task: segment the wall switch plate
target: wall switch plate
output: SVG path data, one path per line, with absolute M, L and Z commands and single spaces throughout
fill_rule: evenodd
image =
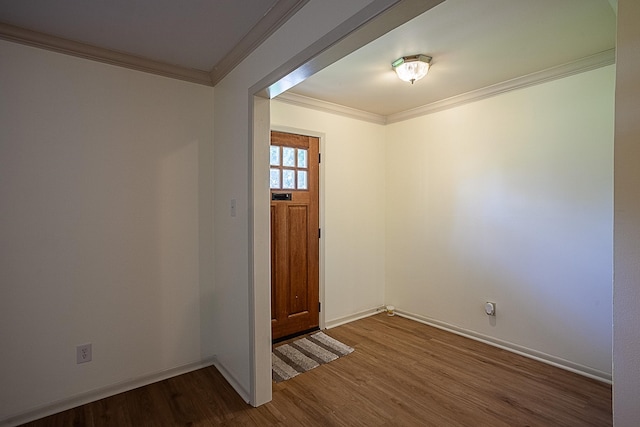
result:
M 231 199 L 230 206 L 230 213 L 231 217 L 235 217 L 237 212 L 237 207 L 236 199 Z
M 92 344 L 88 344 L 80 345 L 76 347 L 77 364 L 89 362 L 92 360 Z

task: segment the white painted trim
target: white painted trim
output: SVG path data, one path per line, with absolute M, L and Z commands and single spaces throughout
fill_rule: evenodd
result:
M 385 116 L 380 115 L 320 100 L 289 92 L 280 94 L 275 100 L 294 105 L 379 124 L 390 124 L 452 108 L 491 97 L 508 92 L 555 80 L 610 65 L 615 64 L 615 48 L 578 60 L 479 89 L 424 105 L 416 108 Z
M 222 374 L 221 368 L 217 366 L 216 358 L 215 356 L 199 361 L 141 376 L 103 387 L 101 387 L 66 398 L 33 408 L 20 414 L 16 414 L 0 420 L 0 426 L 15 426 L 29 422 L 79 406 L 154 383 L 203 368 L 215 365 Z
M 242 385 L 229 370 L 227 370 L 225 366 L 220 363 L 218 359 L 214 357 L 212 363 L 225 379 L 245 402 L 251 403 L 251 398 L 250 400 L 251 393 L 242 386 Z
M 473 331 L 420 315 L 410 313 L 396 309 L 396 315 L 443 330 L 496 347 L 569 371 L 606 383 L 612 384 L 612 375 L 608 373 L 564 359 L 522 346 L 478 333 Z
M 381 115 L 364 111 L 349 107 L 312 98 L 290 92 L 286 92 L 281 94 L 272 100 L 308 108 L 324 112 L 336 114 L 347 117 L 384 125 L 387 121 L 386 117 Z
M 61 53 L 86 59 L 149 73 L 209 86 L 213 86 L 210 75 L 207 71 L 197 70 L 165 63 L 134 55 L 115 51 L 46 34 L 6 24 L 0 22 L 0 39 Z
M 292 16 L 310 0 L 279 0 L 241 40 L 237 45 L 216 64 L 214 66 L 210 73 L 212 83 L 215 85 L 219 82 L 252 52 L 269 37 Z
M 387 123 L 394 123 L 452 108 L 491 97 L 508 92 L 540 84 L 610 65 L 615 64 L 615 48 L 568 63 L 506 81 L 483 88 L 438 101 L 413 109 L 387 116 Z
M 321 157 L 321 161 L 319 165 L 319 226 L 322 231 L 319 243 L 319 300 L 321 304 L 321 310 L 319 314 L 319 329 L 325 329 L 326 321 L 326 292 L 325 281 L 326 273 L 325 269 L 326 265 L 325 248 L 326 236 L 325 217 L 325 184 L 326 172 L 325 168 L 326 162 L 326 158 L 325 133 L 318 135 L 309 135 L 319 137 L 319 154 Z
M 271 321 L 270 260 L 270 200 L 268 179 L 264 179 L 269 174 L 270 116 L 270 99 L 257 96 L 249 96 L 249 129 L 250 141 L 248 161 L 248 169 L 255 171 L 248 183 L 248 220 L 249 240 L 248 244 L 249 254 L 248 266 L 249 300 L 249 325 L 250 335 L 249 348 L 250 366 L 249 403 L 256 407 L 272 399 L 271 353 Z M 261 162 L 255 159 L 267 159 Z M 242 389 L 238 389 L 241 395 Z
M 381 306 L 372 308 L 365 310 L 346 316 L 342 317 L 332 320 L 326 322 L 325 327 L 326 329 L 330 329 L 358 320 L 375 315 L 382 312 Z

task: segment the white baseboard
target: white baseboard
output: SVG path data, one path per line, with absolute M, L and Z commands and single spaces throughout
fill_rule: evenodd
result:
M 246 390 L 231 372 L 223 365 L 222 365 L 218 359 L 214 357 L 214 362 L 213 364 L 227 381 L 232 387 L 240 396 L 245 402 L 250 403 L 250 392 Z
M 608 373 L 535 350 L 512 343 L 488 336 L 443 322 L 423 316 L 410 313 L 396 309 L 396 315 L 403 317 L 462 336 L 494 346 L 538 361 L 585 376 L 605 383 L 612 384 L 612 375 Z
M 250 394 L 222 364 L 214 356 L 200 361 L 153 373 L 92 390 L 67 398 L 34 408 L 19 414 L 14 414 L 0 420 L 0 427 L 7 427 L 16 426 L 107 397 L 209 366 L 214 365 L 245 402 L 250 402 Z M 611 384 L 612 380 L 611 374 L 541 352 L 481 334 L 443 322 L 423 316 L 395 309 L 396 315 L 403 317 L 512 352 L 557 367 L 600 381 Z M 383 312 L 381 306 L 325 322 L 325 327 L 329 329 Z
M 124 392 L 196 370 L 216 364 L 215 356 L 203 360 L 145 375 L 106 386 L 98 388 L 40 406 L 18 414 L 14 414 L 0 420 L 0 427 L 6 427 L 15 426 L 39 419 L 47 416 Z
M 369 309 L 356 313 L 328 321 L 325 321 L 325 328 L 329 329 L 348 323 L 368 317 L 379 313 L 383 311 L 383 304 L 381 306 Z

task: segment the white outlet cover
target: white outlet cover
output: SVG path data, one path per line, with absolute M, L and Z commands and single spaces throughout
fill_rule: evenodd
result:
M 486 302 L 485 307 L 485 313 L 488 315 L 495 315 L 496 306 L 495 303 L 491 302 Z
M 76 358 L 77 364 L 89 362 L 92 360 L 92 345 L 90 344 L 83 344 L 85 345 L 80 345 L 76 347 Z

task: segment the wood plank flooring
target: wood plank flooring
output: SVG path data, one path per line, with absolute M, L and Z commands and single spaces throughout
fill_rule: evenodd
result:
M 381 314 L 328 330 L 327 334 L 355 348 L 354 353 L 287 381 L 273 385 L 273 401 L 258 408 L 249 407 L 234 391 L 214 367 L 206 368 L 82 406 L 26 424 L 32 426 L 439 426 L 611 426 L 611 386 L 533 360 L 400 317 Z

